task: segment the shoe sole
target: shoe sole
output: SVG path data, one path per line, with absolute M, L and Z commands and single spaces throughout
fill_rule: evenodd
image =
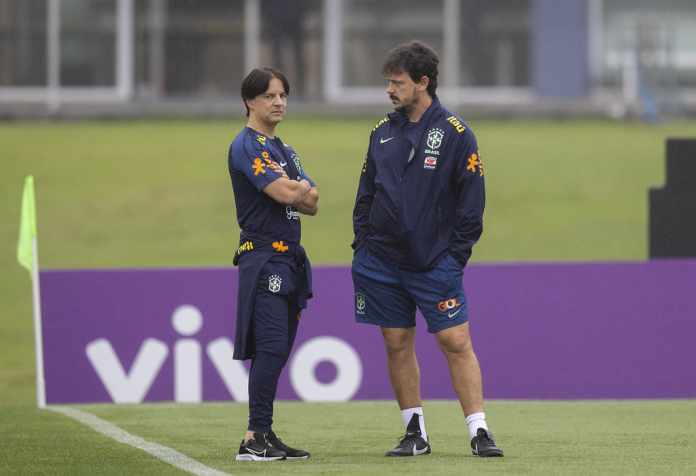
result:
M 286 460 L 305 460 L 310 458 L 310 456 L 308 454 L 307 456 L 291 457 L 286 457 Z
M 245 461 L 264 462 L 269 461 L 284 460 L 286 457 L 264 457 L 258 456 L 251 454 L 238 454 L 235 459 L 238 461 Z
M 414 455 L 413 453 L 391 453 L 389 452 L 385 453 L 386 458 L 387 457 L 410 457 L 417 456 L 430 455 L 432 450 L 428 450 L 428 451 Z
M 386 457 L 412 457 L 415 455 L 411 454 L 385 454 Z M 431 454 L 429 453 L 422 453 L 414 456 L 423 456 Z
M 485 453 L 480 453 L 473 451 L 472 452 L 473 456 L 486 457 L 503 457 L 504 455 L 502 451 L 498 450 L 499 451 L 493 451 Z

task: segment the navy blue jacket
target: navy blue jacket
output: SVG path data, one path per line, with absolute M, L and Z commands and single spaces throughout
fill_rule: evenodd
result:
M 431 105 L 417 124 L 412 124 L 407 134 L 408 117 L 402 113 L 392 113 L 378 123 L 372 132 L 359 183 L 353 216 L 355 238 L 352 245 L 355 250 L 366 244 L 370 251 L 404 269 L 416 271 L 431 270 L 448 252 L 464 267 L 468 261 L 474 245 L 482 233 L 482 221 L 485 202 L 484 171 L 474 134 L 463 121 L 442 107 L 435 96 Z

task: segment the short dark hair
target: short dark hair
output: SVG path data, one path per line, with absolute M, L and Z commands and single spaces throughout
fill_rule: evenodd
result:
M 414 82 L 419 82 L 423 76 L 429 77 L 429 82 L 427 91 L 431 97 L 434 97 L 437 87 L 438 68 L 439 60 L 438 56 L 432 48 L 422 42 L 416 41 L 411 41 L 397 46 L 390 50 L 383 65 L 382 71 L 384 75 L 405 72 L 409 75 Z
M 264 93 L 268 88 L 272 78 L 277 78 L 282 82 L 285 93 L 289 95 L 290 91 L 289 83 L 285 75 L 281 72 L 270 67 L 254 68 L 242 81 L 241 90 L 241 95 L 246 111 L 246 115 L 249 116 L 249 109 L 246 101 L 253 99 L 259 95 Z

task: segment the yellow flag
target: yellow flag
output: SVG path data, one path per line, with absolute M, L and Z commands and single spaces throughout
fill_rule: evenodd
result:
M 31 272 L 33 267 L 33 239 L 37 236 L 36 218 L 34 188 L 34 181 L 33 176 L 27 176 L 25 180 L 22 199 L 20 229 L 17 250 L 17 254 L 18 262 L 29 271 Z

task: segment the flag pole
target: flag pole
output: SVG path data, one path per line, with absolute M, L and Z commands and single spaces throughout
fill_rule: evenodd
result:
M 33 255 L 32 280 L 33 313 L 35 340 L 36 372 L 36 390 L 37 404 L 40 409 L 46 406 L 44 369 L 43 348 L 42 328 L 41 315 L 40 285 L 39 276 L 38 245 L 38 237 L 34 236 L 32 242 Z
M 19 264 L 30 272 L 32 287 L 33 319 L 34 323 L 36 370 L 36 395 L 38 408 L 44 408 L 46 404 L 44 369 L 40 288 L 38 250 L 38 240 L 35 199 L 34 192 L 34 177 L 30 175 L 25 178 L 22 196 L 20 225 L 17 249 L 17 257 Z

